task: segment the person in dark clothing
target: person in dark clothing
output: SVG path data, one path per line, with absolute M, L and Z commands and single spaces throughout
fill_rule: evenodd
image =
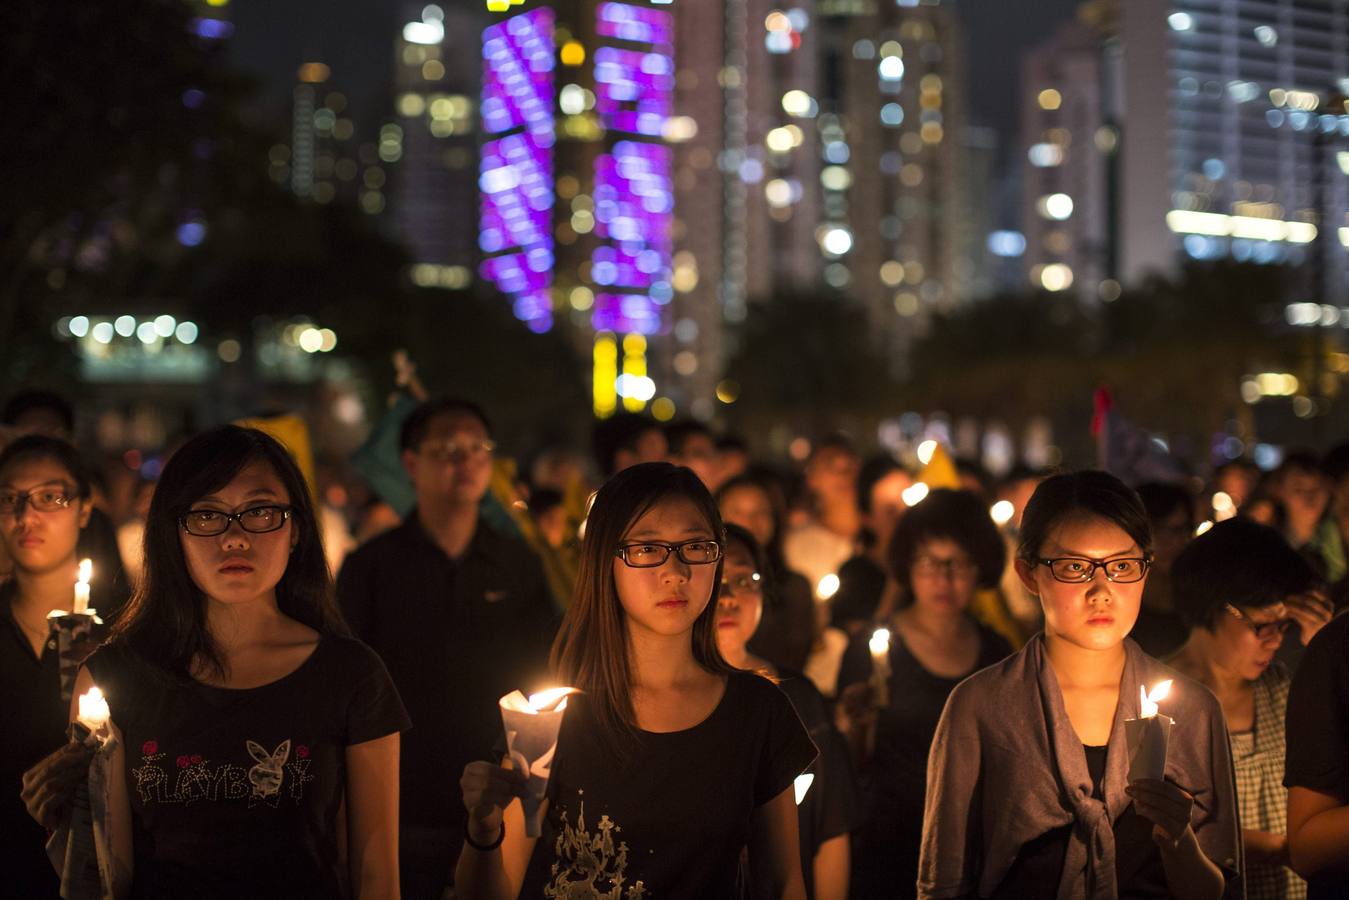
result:
M 738 525 L 748 530 L 765 552 L 776 578 L 777 592 L 764 609 L 764 618 L 750 646 L 750 651 L 784 669 L 802 671 L 815 644 L 819 630 L 812 586 L 804 576 L 787 568 L 782 552 L 783 525 L 785 518 L 785 501 L 776 485 L 760 475 L 745 474 L 725 482 L 716 495 L 721 515 L 726 522 Z
M 415 725 L 403 743 L 400 811 L 403 896 L 409 900 L 438 899 L 452 883 L 452 867 L 464 835 L 466 811 L 448 799 L 465 764 L 492 752 L 501 732 L 498 698 L 542 675 L 556 616 L 540 561 L 522 541 L 494 530 L 479 514 L 479 503 L 488 490 L 494 446 L 486 417 L 477 406 L 459 399 L 427 401 L 407 418 L 401 432 L 402 461 L 416 489 L 417 505 L 400 526 L 375 538 L 346 558 L 337 583 L 338 600 L 354 633 L 372 647 L 385 662 Z
M 11 896 L 44 900 L 58 896 L 58 880 L 43 849 L 46 833 L 26 812 L 19 793 L 24 772 L 64 743 L 69 704 L 61 692 L 58 640 L 49 629 L 48 612 L 71 609 L 80 541 L 91 510 L 89 476 L 76 450 L 63 440 L 33 434 L 16 440 L 0 454 L 0 537 L 14 566 L 14 577 L 0 588 L 0 731 L 0 831 L 6 836 L 0 843 L 0 869 Z
M 887 702 L 879 709 L 872 681 L 875 663 L 869 644 L 871 632 L 855 635 L 842 660 L 839 682 L 847 735 L 857 758 L 868 819 L 858 834 L 853 870 L 857 896 L 911 896 L 916 884 L 929 746 L 948 695 L 963 678 L 1004 658 L 1012 649 L 1003 638 L 976 622 L 967 612 L 977 588 L 995 585 L 1003 572 L 1005 547 L 983 501 L 969 491 L 934 490 L 898 522 L 889 545 L 889 565 L 902 589 L 901 608 L 886 622 L 891 638 L 886 660 L 889 670 Z
M 226 426 L 199 434 L 177 451 L 164 470 L 147 516 L 144 581 L 107 642 L 90 657 L 75 683 L 77 696 L 98 685 L 107 699 L 114 741 L 105 752 L 109 773 L 105 835 L 112 856 L 101 859 L 112 896 L 152 900 L 255 898 L 262 900 L 391 900 L 398 897 L 397 777 L 400 733 L 409 723 L 387 671 L 374 652 L 349 636 L 335 603 L 312 499 L 296 462 L 279 442 L 258 430 Z M 53 767 L 80 748 L 69 743 L 25 775 L 25 798 L 30 810 L 48 826 Z
M 1155 544 L 1155 557 L 1150 567 L 1138 619 L 1130 635 L 1148 655 L 1161 659 L 1171 654 L 1184 643 L 1188 629 L 1172 605 L 1171 566 L 1193 537 L 1196 527 L 1194 498 L 1183 486 L 1153 482 L 1140 485 L 1137 489 L 1152 526 Z
M 803 872 L 807 896 L 813 900 L 846 900 L 849 894 L 850 832 L 861 824 L 861 809 L 847 744 L 838 732 L 822 695 L 802 673 L 783 670 L 752 654 L 747 648 L 774 587 L 773 574 L 763 553 L 748 530 L 727 523 L 724 570 L 718 602 L 717 637 L 724 658 L 736 668 L 758 672 L 775 681 L 788 696 L 821 755 L 796 781 L 796 797 Z
M 721 656 L 716 638 L 723 532 L 715 502 L 692 470 L 660 462 L 632 466 L 612 478 L 597 493 L 588 518 L 577 587 L 551 657 L 556 678 L 581 692 L 568 698 L 539 811 L 540 831 L 526 832 L 523 804 L 527 781 L 513 754 L 500 764 L 481 759 L 465 767 L 460 786 L 470 825 L 456 873 L 456 895 L 463 900 L 512 900 L 516 897 L 658 897 L 664 900 L 729 900 L 746 896 L 747 878 L 758 896 L 798 898 L 804 896 L 793 785 L 817 752 L 788 698 L 766 678 L 731 667 Z
M 1320 630 L 1311 642 L 1290 689 L 1286 719 L 1286 763 L 1284 784 L 1288 789 L 1288 850 L 1292 868 L 1308 882 L 1308 900 L 1329 900 L 1349 896 L 1349 776 L 1349 616 L 1341 615 Z

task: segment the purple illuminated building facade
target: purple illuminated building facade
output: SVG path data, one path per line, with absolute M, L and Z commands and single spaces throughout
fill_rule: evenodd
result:
M 566 326 L 579 348 L 594 356 L 595 412 L 604 416 L 618 407 L 641 409 L 654 400 L 672 411 L 673 400 L 655 397 L 655 384 L 647 374 L 648 337 L 660 340 L 671 331 L 675 232 L 674 155 L 667 134 L 675 103 L 674 16 L 668 11 L 637 3 L 579 1 L 528 5 L 491 25 L 482 34 L 483 79 L 481 113 L 483 136 L 479 166 L 481 275 L 507 296 L 517 317 L 536 333 Z
M 511 299 L 515 315 L 536 333 L 551 329 L 553 322 L 551 293 L 555 255 L 551 220 L 555 197 L 553 151 L 556 138 L 554 122 L 554 12 L 549 8 L 539 8 L 513 17 L 484 30 L 482 50 L 484 61 L 481 118 L 485 138 L 480 157 L 481 218 L 479 243 L 485 257 L 479 270 L 483 278 L 492 282 Z
M 608 151 L 597 156 L 594 166 L 595 232 L 600 241 L 592 255 L 591 277 L 597 288 L 591 323 L 596 330 L 652 335 L 662 330 L 662 311 L 674 295 L 670 284 L 673 211 L 672 153 L 661 141 L 664 128 L 672 113 L 674 89 L 673 16 L 663 11 L 609 2 L 597 6 L 596 27 L 598 38 L 625 46 L 601 46 L 594 51 L 596 110 L 604 131 L 614 139 Z

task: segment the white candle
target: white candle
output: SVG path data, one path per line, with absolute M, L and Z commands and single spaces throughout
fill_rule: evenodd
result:
M 88 728 L 92 732 L 97 732 L 110 718 L 110 712 L 106 701 L 100 689 L 96 685 L 87 692 L 79 697 L 77 720 Z
M 92 564 L 90 559 L 84 559 L 79 563 L 78 578 L 74 590 L 74 598 L 72 612 L 76 614 L 85 614 L 88 609 L 90 594 L 90 587 L 89 583 L 92 572 Z
M 527 836 L 536 837 L 541 833 L 541 804 L 545 795 L 568 697 L 577 690 L 569 687 L 556 687 L 533 694 L 527 698 L 517 690 L 499 699 L 508 751 L 513 767 L 528 779 L 528 788 L 522 799 L 525 816 L 525 829 Z
M 1172 680 L 1164 680 L 1154 685 L 1151 691 L 1140 684 L 1140 704 L 1139 717 L 1125 721 L 1126 740 L 1129 756 L 1128 782 L 1144 779 L 1163 780 L 1165 773 L 1170 733 L 1175 720 L 1159 713 L 1158 703 L 1167 696 L 1172 685 Z
M 889 655 L 891 634 L 887 628 L 877 628 L 868 642 L 873 662 L 872 686 L 874 704 L 879 708 L 886 708 L 889 704 L 888 690 L 890 675 Z

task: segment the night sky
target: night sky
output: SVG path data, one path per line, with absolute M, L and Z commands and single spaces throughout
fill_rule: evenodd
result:
M 366 133 L 377 124 L 369 120 L 385 116 L 395 34 L 401 22 L 400 3 L 383 0 L 270 0 L 264 3 L 241 2 L 231 5 L 236 28 L 230 51 L 236 64 L 263 80 L 265 90 L 254 107 L 257 113 L 282 125 L 288 116 L 288 96 L 296 67 L 305 59 L 319 59 L 332 67 L 334 83 L 349 94 L 360 128 Z M 966 49 L 970 70 L 968 98 L 972 124 L 991 125 L 1002 134 L 1005 146 L 1016 133 L 1018 113 L 1019 61 L 1022 53 L 1071 16 L 1081 0 L 959 0 L 958 9 L 966 26 Z M 705 5 L 716 0 L 677 0 L 683 3 Z M 446 0 L 454 3 L 482 2 L 478 0 Z

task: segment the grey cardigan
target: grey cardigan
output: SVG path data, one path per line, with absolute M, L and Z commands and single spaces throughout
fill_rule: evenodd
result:
M 1059 899 L 1117 900 L 1113 823 L 1131 801 L 1124 793 L 1128 765 L 1123 720 L 1138 716 L 1139 688 L 1170 677 L 1175 683 L 1159 710 L 1174 719 L 1165 776 L 1196 797 L 1191 823 L 1203 853 L 1223 870 L 1228 883 L 1223 900 L 1243 899 L 1243 856 L 1233 769 L 1225 720 L 1219 702 L 1207 689 L 1146 655 L 1132 640 L 1125 639 L 1126 658 L 1118 705 L 1108 745 L 1102 801 L 1094 799 L 1084 749 L 1068 719 L 1058 681 L 1044 653 L 1043 635 L 1034 636 L 1021 651 L 961 682 L 949 696 L 930 751 L 918 886 L 919 900 L 992 895 L 1026 843 L 1056 827 L 1074 823 L 1057 893 Z

